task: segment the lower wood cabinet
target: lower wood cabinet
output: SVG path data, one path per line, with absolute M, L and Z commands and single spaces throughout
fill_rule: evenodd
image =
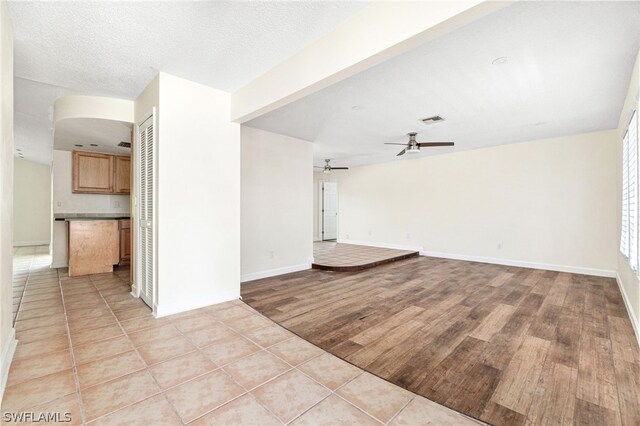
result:
M 119 222 L 120 248 L 120 252 L 119 265 L 125 265 L 130 264 L 131 260 L 131 238 L 130 219 L 120 219 Z

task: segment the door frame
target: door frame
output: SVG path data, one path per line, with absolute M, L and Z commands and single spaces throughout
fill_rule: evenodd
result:
M 157 260 L 158 256 L 158 213 L 157 208 L 158 204 L 157 177 L 158 151 L 157 122 L 157 110 L 154 106 L 149 113 L 145 115 L 144 119 L 134 125 L 135 131 L 135 144 L 132 148 L 133 170 L 134 170 L 133 183 L 133 199 L 131 205 L 132 209 L 131 216 L 131 222 L 133 229 L 133 246 L 132 254 L 133 276 L 132 295 L 138 298 L 142 298 L 141 293 L 141 253 L 142 251 L 140 233 L 140 203 L 139 203 L 141 188 L 141 159 L 139 154 L 140 144 L 140 127 L 151 117 L 154 131 L 153 144 L 153 217 L 152 221 L 153 237 L 153 280 L 152 289 L 153 293 L 151 302 L 154 315 L 157 311 L 158 289 L 158 264 Z

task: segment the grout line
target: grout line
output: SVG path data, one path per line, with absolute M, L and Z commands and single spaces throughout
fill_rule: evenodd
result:
M 76 395 L 78 399 L 79 408 L 82 421 L 82 424 L 86 424 L 86 417 L 84 407 L 77 370 L 77 369 L 71 336 L 71 332 L 69 326 L 65 301 L 64 296 L 64 292 L 61 281 L 60 273 L 57 268 L 56 271 L 58 278 L 58 283 L 60 290 L 60 295 L 62 300 L 63 310 L 67 332 L 67 336 L 69 348 L 68 348 L 71 358 L 73 375 L 76 387 Z
M 135 351 L 136 355 L 141 361 L 143 363 L 145 372 L 150 375 L 158 388 L 158 392 L 148 396 L 140 400 L 118 408 L 113 411 L 104 414 L 91 421 L 93 421 L 103 417 L 105 417 L 113 413 L 141 402 L 158 395 L 158 394 L 162 394 L 165 399 L 180 421 L 183 425 L 185 424 L 175 408 L 164 393 L 161 386 L 151 372 L 149 366 L 139 352 L 137 347 L 130 338 L 126 331 L 122 326 L 120 321 L 115 314 L 99 288 L 98 288 L 91 275 L 88 276 L 91 283 L 97 291 L 100 297 L 107 307 L 108 311 L 112 315 L 121 331 Z M 94 385 L 97 386 L 126 376 L 136 372 L 131 372 L 117 378 Z M 125 281 L 119 276 L 114 274 L 118 279 L 120 281 Z M 142 369 L 136 371 L 142 371 Z

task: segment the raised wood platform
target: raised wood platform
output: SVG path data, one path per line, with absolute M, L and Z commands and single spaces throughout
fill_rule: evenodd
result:
M 329 271 L 348 272 L 359 271 L 388 263 L 419 256 L 419 252 L 358 245 L 332 242 L 314 242 L 314 261 L 311 268 L 316 269 Z
M 638 345 L 615 279 L 444 259 L 419 257 L 352 273 L 339 274 L 314 270 L 243 283 L 242 295 L 245 302 L 288 329 L 318 346 L 380 377 L 475 418 L 497 425 L 550 424 L 637 425 L 640 421 L 640 361 Z

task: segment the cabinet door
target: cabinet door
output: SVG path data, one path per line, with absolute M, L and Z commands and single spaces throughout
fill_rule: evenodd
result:
M 106 154 L 74 151 L 73 156 L 72 179 L 73 183 L 72 192 L 77 193 L 113 193 L 113 156 Z
M 122 194 L 130 194 L 131 180 L 131 164 L 130 157 L 116 156 L 115 159 L 115 193 Z
M 130 262 L 131 254 L 131 247 L 130 242 L 131 236 L 130 230 L 129 228 L 125 229 L 120 229 L 120 265 L 127 264 Z

